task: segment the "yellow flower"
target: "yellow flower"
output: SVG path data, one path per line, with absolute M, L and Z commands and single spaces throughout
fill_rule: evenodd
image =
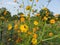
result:
M 27 7 L 26 5 L 26 10 L 30 10 L 31 8 L 32 7 L 28 5 Z
M 33 30 L 33 32 L 35 32 L 40 28 L 38 27 L 34 27 Z
M 32 38 L 32 43 L 33 45 L 37 44 L 37 39 L 36 38 Z
M 8 30 L 11 30 L 12 29 L 12 25 L 10 24 L 8 24 Z
M 34 25 L 38 25 L 38 21 L 34 21 Z
M 46 15 L 48 12 L 49 11 L 46 11 Z
M 33 34 L 33 38 L 37 38 L 37 34 L 35 34 L 37 33 Z
M 24 22 L 25 20 L 24 16 L 23 18 L 22 16 L 20 19 L 21 22 Z
M 54 35 L 53 34 L 51 31 L 49 34 L 50 37 Z
M 18 43 L 22 41 L 22 38 L 18 37 L 16 41 L 16 43 Z
M 31 33 L 33 32 L 28 32 L 29 35 L 33 34 Z
M 25 24 L 21 25 L 20 28 L 21 32 L 27 32 L 28 30 L 28 26 Z
M 4 14 L 5 16 L 7 13 L 7 11 L 5 11 Z
M 20 14 L 20 17 L 24 17 L 24 14 Z
M 39 0 L 36 0 L 37 3 Z
M 14 30 L 17 30 L 18 28 L 18 24 L 15 24 L 14 26 Z
M 54 18 L 53 20 L 52 18 L 50 21 L 51 24 L 54 24 L 55 22 Z
M 35 28 L 33 28 L 33 32 L 36 32 L 38 30 Z
M 48 19 L 45 15 L 43 19 L 43 20 L 47 20 Z
M 38 13 L 35 15 L 38 17 L 41 15 Z

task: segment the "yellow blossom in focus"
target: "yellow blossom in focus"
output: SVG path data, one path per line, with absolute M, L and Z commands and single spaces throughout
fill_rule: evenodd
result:
M 38 21 L 34 21 L 34 25 L 38 25 Z
M 11 30 L 12 29 L 12 25 L 10 24 L 8 24 L 8 30 Z
M 28 26 L 25 24 L 21 25 L 20 28 L 21 32 L 27 32 L 28 30 Z
M 30 10 L 31 8 L 32 7 L 28 5 L 27 7 L 26 5 L 26 10 Z
M 37 44 L 37 39 L 36 38 L 32 38 L 32 43 L 33 45 Z
M 50 21 L 51 24 L 54 24 L 55 22 L 54 18 L 53 20 L 52 18 Z

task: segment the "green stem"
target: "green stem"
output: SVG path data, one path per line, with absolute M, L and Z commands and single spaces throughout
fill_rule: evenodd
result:
M 42 33 L 41 38 L 40 36 L 40 40 L 37 44 L 41 43 L 39 42 L 43 40 L 43 37 L 45 32 L 46 20 L 44 23 L 44 26 L 42 30 L 43 30 Z
M 30 14 L 33 6 L 34 0 L 33 0 L 30 11 L 29 10 L 29 14 Z
M 43 39 L 42 41 L 44 41 L 51 40 L 60 36 L 60 34 L 56 35 L 52 37 L 47 39 Z
M 25 14 L 26 15 L 24 3 L 24 0 L 22 0 L 24 12 Z
M 44 35 L 46 23 L 46 22 L 45 20 L 43 29 L 41 39 L 41 41 Z
M 29 12 L 29 16 L 30 16 L 31 10 L 32 10 L 33 4 L 34 3 L 34 0 L 33 1 L 31 6 L 31 8 Z M 29 21 L 29 24 L 30 24 L 30 21 Z M 30 29 L 31 29 L 31 26 L 30 26 Z M 30 18 L 30 17 L 29 17 Z
M 51 40 L 60 36 L 60 34 L 59 34 L 57 35 L 56 35 L 50 38 L 45 39 L 41 40 L 44 41 Z M 39 40 L 38 45 L 40 42 Z

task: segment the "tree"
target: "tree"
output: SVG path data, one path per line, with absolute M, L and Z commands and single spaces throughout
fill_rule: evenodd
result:
M 53 12 L 52 12 L 47 8 L 45 7 L 41 9 L 40 12 L 41 20 L 44 20 L 42 21 L 47 20 L 45 21 L 49 23 L 50 20 L 55 18 L 53 14 Z
M 13 15 L 12 20 L 18 20 L 18 16 L 17 15 Z
M 9 21 L 11 17 L 11 13 L 9 11 L 8 12 L 6 8 L 0 8 L 0 17 L 4 17 L 6 21 L 8 19 Z

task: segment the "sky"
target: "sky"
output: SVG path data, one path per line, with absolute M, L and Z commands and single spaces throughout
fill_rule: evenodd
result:
M 20 3 L 13 2 L 15 1 L 13 0 L 0 0 L 0 8 L 4 7 L 9 11 L 10 11 L 12 15 L 19 13 L 18 12 L 19 9 L 19 12 L 24 12 L 24 10 L 25 9 L 21 8 L 18 6 L 22 5 L 22 0 L 18 0 L 16 1 Z M 60 14 L 60 0 L 51 0 L 51 1 L 47 8 L 51 11 L 55 13 L 53 14 Z M 39 10 L 44 7 L 42 6 L 43 4 L 45 8 L 48 2 L 47 1 L 49 0 L 39 0 L 39 2 L 36 2 L 36 0 L 34 2 L 35 5 L 36 3 L 36 6 L 33 6 L 33 9 L 37 9 Z M 29 0 L 24 0 L 24 8 L 28 5 L 31 5 L 33 3 L 28 1 Z

